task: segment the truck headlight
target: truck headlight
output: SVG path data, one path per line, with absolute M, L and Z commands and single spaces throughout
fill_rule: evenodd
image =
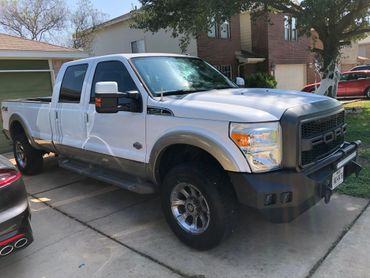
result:
M 282 134 L 279 122 L 269 122 L 267 123 L 246 124 L 236 123 L 231 123 L 230 128 L 230 137 L 233 141 L 240 149 L 244 154 L 253 172 L 265 172 L 279 168 L 282 160 Z

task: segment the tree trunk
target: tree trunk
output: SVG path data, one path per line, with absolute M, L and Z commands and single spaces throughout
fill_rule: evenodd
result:
M 341 75 L 340 76 L 339 63 L 340 53 L 338 49 L 332 48 L 324 43 L 324 50 L 316 55 L 315 61 L 318 66 L 319 72 L 321 79 L 320 86 L 316 89 L 316 93 L 321 95 L 325 95 L 336 99 L 337 94 L 337 90 Z

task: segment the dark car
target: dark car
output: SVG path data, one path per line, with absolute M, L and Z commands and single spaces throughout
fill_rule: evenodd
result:
M 337 94 L 337 98 L 353 98 L 357 97 L 364 98 L 364 97 L 370 99 L 370 70 L 364 70 L 362 71 L 353 71 L 345 72 L 341 73 L 341 78 L 338 87 Z M 310 84 L 304 87 L 301 91 L 308 92 L 314 92 L 321 83 L 316 83 L 314 84 Z
M 0 257 L 6 256 L 31 244 L 33 240 L 32 230 L 30 224 L 30 210 L 25 186 L 22 179 L 19 171 L 6 159 L 2 156 L 0 156 Z
M 370 65 L 361 65 L 357 66 L 351 69 L 350 71 L 357 71 L 366 70 L 370 70 Z

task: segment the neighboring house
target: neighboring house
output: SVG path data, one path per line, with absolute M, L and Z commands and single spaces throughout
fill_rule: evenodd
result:
M 370 36 L 366 38 L 357 42 L 352 42 L 350 46 L 347 46 L 342 49 L 341 54 L 341 70 L 343 71 L 347 71 L 351 69 L 356 66 L 366 64 L 370 64 Z
M 87 54 L 79 50 L 53 45 L 46 43 L 25 39 L 0 33 L 0 100 L 6 98 L 14 98 L 30 96 L 38 96 L 51 95 L 52 91 L 52 87 L 57 73 L 62 63 L 80 58 L 87 57 Z
M 132 23 L 130 14 L 126 14 L 101 24 L 94 29 L 93 34 L 93 38 L 91 46 L 91 54 L 94 56 L 119 53 L 131 53 L 150 52 L 157 53 L 155 52 L 181 53 L 181 50 L 179 46 L 180 42 L 180 38 L 172 38 L 170 31 L 161 30 L 157 33 L 145 32 L 143 30 L 130 28 L 131 23 Z M 192 39 L 186 52 L 188 54 L 196 56 L 197 54 L 197 47 L 195 39 Z
M 250 14 L 246 12 L 232 17 L 230 21 L 222 22 L 215 22 L 207 33 L 202 33 L 192 39 L 185 53 L 203 58 L 217 68 L 227 76 L 232 79 L 238 76 L 248 77 L 248 75 L 259 71 L 268 72 L 274 75 L 278 82 L 278 88 L 293 89 L 301 89 L 309 82 L 315 81 L 312 65 L 312 57 L 309 49 L 311 41 L 306 37 L 298 37 L 295 19 L 285 19 L 284 15 L 271 15 L 271 22 L 260 19 L 255 22 L 251 20 Z M 130 13 L 100 24 L 93 32 L 92 55 L 98 55 L 120 53 L 147 52 L 159 52 L 182 53 L 179 46 L 180 38 L 173 38 L 170 32 L 160 31 L 156 33 L 146 32 L 142 30 L 130 28 L 131 21 Z
M 269 14 L 269 21 L 263 16 L 256 19 L 251 23 L 252 39 L 252 49 L 254 53 L 266 58 L 265 62 L 256 65 L 254 70 L 259 71 L 268 72 L 275 76 L 278 83 L 277 87 L 281 89 L 293 89 L 300 90 L 308 83 L 314 82 L 316 77 L 313 68 L 313 56 L 310 50 L 312 44 L 311 39 L 306 36 L 299 36 L 297 29 L 297 23 L 296 19 L 283 14 Z

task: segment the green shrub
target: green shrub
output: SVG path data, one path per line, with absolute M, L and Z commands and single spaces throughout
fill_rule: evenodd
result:
M 248 75 L 246 79 L 246 87 L 249 88 L 276 88 L 277 84 L 277 82 L 273 76 L 267 73 L 263 73 L 259 72 L 251 75 Z

